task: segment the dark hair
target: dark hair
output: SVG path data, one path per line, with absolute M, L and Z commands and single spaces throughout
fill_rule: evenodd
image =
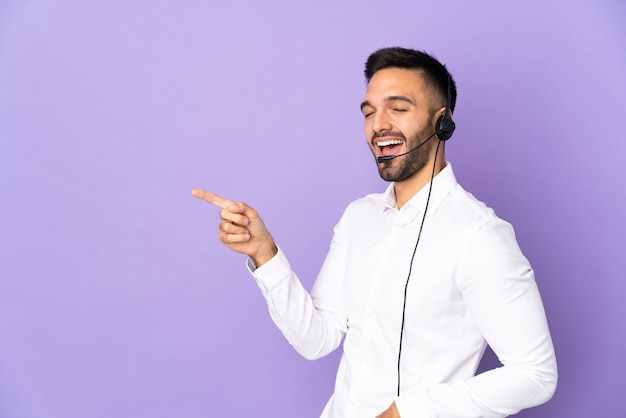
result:
M 445 101 L 448 94 L 448 87 L 450 90 L 450 110 L 453 112 L 455 108 L 457 92 L 455 82 L 445 66 L 432 56 L 424 52 L 415 50 L 397 47 L 381 48 L 370 55 L 366 61 L 364 74 L 367 81 L 369 83 L 374 74 L 380 70 L 388 68 L 392 68 L 413 69 L 421 72 L 426 85 L 434 90 Z

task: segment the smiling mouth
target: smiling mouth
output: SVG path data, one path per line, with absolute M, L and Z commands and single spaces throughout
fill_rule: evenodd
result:
M 379 149 L 380 156 L 390 156 L 397 155 L 400 151 L 404 142 L 399 139 L 386 139 L 388 140 L 376 142 L 376 144 Z

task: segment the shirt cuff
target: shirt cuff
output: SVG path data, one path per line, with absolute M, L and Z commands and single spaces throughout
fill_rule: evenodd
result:
M 248 258 L 247 263 L 247 267 L 252 276 L 253 276 L 262 290 L 268 292 L 280 284 L 283 280 L 287 280 L 290 276 L 291 272 L 291 267 L 285 255 L 277 245 L 278 250 L 277 254 L 272 258 L 261 266 L 257 268 L 252 259 Z

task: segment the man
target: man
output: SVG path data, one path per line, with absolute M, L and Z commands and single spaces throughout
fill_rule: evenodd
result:
M 384 48 L 369 56 L 366 66 L 367 92 L 361 105 L 365 134 L 382 178 L 391 182 L 385 193 L 369 195 L 350 204 L 336 227 L 328 255 L 310 294 L 303 287 L 255 210 L 242 202 L 234 202 L 195 188 L 191 194 L 222 207 L 219 239 L 231 249 L 249 256 L 248 265 L 268 302 L 272 318 L 295 349 L 308 359 L 319 358 L 336 349 L 345 337 L 334 393 L 323 411 L 322 417 L 503 417 L 548 400 L 554 392 L 557 379 L 555 355 L 533 271 L 517 245 L 512 227 L 461 187 L 445 159 L 444 141 L 451 136 L 455 126 L 451 119 L 456 101 L 456 85 L 444 65 L 423 52 L 399 48 Z M 504 366 L 474 376 L 487 343 L 492 347 Z

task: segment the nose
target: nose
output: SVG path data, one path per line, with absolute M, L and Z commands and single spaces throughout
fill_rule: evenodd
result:
M 392 125 L 388 116 L 386 112 L 382 111 L 377 111 L 373 116 L 372 129 L 374 133 L 383 133 L 381 132 L 392 130 Z

